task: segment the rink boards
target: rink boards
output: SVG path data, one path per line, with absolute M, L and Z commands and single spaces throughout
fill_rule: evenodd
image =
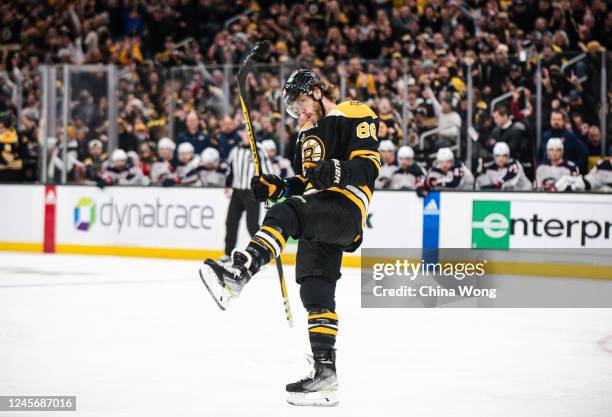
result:
M 225 223 L 228 201 L 222 189 L 200 188 L 112 187 L 102 189 L 91 186 L 4 185 L 0 187 L 5 198 L 1 207 L 0 249 L 36 252 L 93 254 L 192 259 L 201 259 L 208 256 L 220 256 L 224 247 Z M 599 253 L 612 247 L 612 197 L 601 194 L 582 194 L 451 192 L 433 193 L 423 200 L 413 192 L 389 192 L 377 191 L 371 205 L 364 235 L 364 247 L 379 248 L 473 248 L 498 250 L 502 258 L 505 251 L 516 248 L 576 248 L 576 259 L 594 250 Z M 297 244 L 289 242 L 284 258 L 287 263 L 294 263 Z M 344 266 L 359 266 L 359 252 L 345 255 Z M 239 235 L 239 245 L 245 244 L 249 237 L 242 219 Z M 544 264 L 553 260 L 543 259 Z

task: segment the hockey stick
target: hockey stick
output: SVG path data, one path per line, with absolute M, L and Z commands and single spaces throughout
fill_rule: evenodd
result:
M 257 43 L 248 54 L 238 72 L 236 77 L 237 79 L 240 101 L 249 137 L 251 151 L 255 168 L 255 172 L 258 177 L 262 177 L 262 172 L 260 159 L 256 142 L 252 127 L 249 110 L 246 101 L 246 78 L 251 71 L 256 60 L 265 57 L 270 45 L 270 41 L 263 41 Z M 287 290 L 280 254 L 279 254 L 275 260 L 276 267 L 278 272 L 286 316 L 289 327 L 293 327 L 293 322 Z M 264 206 L 268 209 L 268 201 Z

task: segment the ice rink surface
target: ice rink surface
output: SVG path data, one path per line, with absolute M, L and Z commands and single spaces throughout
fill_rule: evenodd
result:
M 269 267 L 252 281 L 232 309 L 221 313 L 209 297 L 197 275 L 198 262 L 106 257 L 0 253 L 0 395 L 77 395 L 77 412 L 0 412 L 1 416 L 199 416 L 203 417 L 242 416 L 465 416 L 612 417 L 612 339 L 612 309 L 361 309 L 359 271 L 346 269 L 337 290 L 337 309 L 340 319 L 338 362 L 341 406 L 328 409 L 296 408 L 285 403 L 284 385 L 305 375 L 307 369 L 303 354 L 308 351 L 305 317 L 290 266 L 286 269 L 296 328 L 287 329 L 275 269 Z

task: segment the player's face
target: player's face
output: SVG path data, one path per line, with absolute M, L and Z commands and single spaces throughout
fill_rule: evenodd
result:
M 381 154 L 383 161 L 387 164 L 391 164 L 394 162 L 395 158 L 395 153 L 392 151 L 382 151 Z
M 92 146 L 90 149 L 90 153 L 91 155 L 96 157 L 101 155 L 102 153 L 102 148 L 99 146 Z
M 508 155 L 495 155 L 495 162 L 497 166 L 501 168 L 502 167 L 505 165 L 508 159 Z
M 113 163 L 114 167 L 118 169 L 121 169 L 125 168 L 126 164 L 126 161 L 124 160 L 118 160 Z
M 301 95 L 294 101 L 293 105 L 299 116 L 306 121 L 316 124 L 322 117 L 322 113 L 319 104 L 310 96 L 305 95 Z
M 562 158 L 562 154 L 563 154 L 561 149 L 548 149 L 547 152 L 548 157 L 551 162 L 555 163 L 561 160 Z
M 166 161 L 171 159 L 173 154 L 173 152 L 171 149 L 167 148 L 163 148 L 158 151 L 160 158 L 161 158 Z
M 190 162 L 193 157 L 193 153 L 189 152 L 181 152 L 183 153 L 179 153 L 178 158 L 180 162 L 185 164 L 186 163 Z
M 449 171 L 453 163 L 453 161 L 439 161 L 437 164 L 438 168 L 444 172 L 445 173 Z
M 276 156 L 276 150 L 271 148 L 270 150 L 269 148 L 267 152 L 269 159 L 274 159 Z
M 399 160 L 400 166 L 402 169 L 406 169 L 411 166 L 412 160 L 411 158 L 410 158 L 400 158 Z

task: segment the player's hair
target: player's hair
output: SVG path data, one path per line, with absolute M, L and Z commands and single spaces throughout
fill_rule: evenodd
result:
M 312 85 L 316 87 L 321 90 L 323 97 L 324 97 L 333 102 L 337 102 L 340 96 L 339 92 L 337 87 L 326 81 L 321 79 Z
M 504 105 L 499 105 L 497 106 L 496 106 L 494 111 L 498 113 L 499 115 L 504 116 L 508 116 L 510 112 L 509 111 L 508 107 Z
M 561 115 L 563 120 L 564 121 L 568 120 L 567 119 L 566 113 L 563 110 L 559 109 L 552 109 L 550 115 L 551 113 L 551 115 L 556 113 Z

